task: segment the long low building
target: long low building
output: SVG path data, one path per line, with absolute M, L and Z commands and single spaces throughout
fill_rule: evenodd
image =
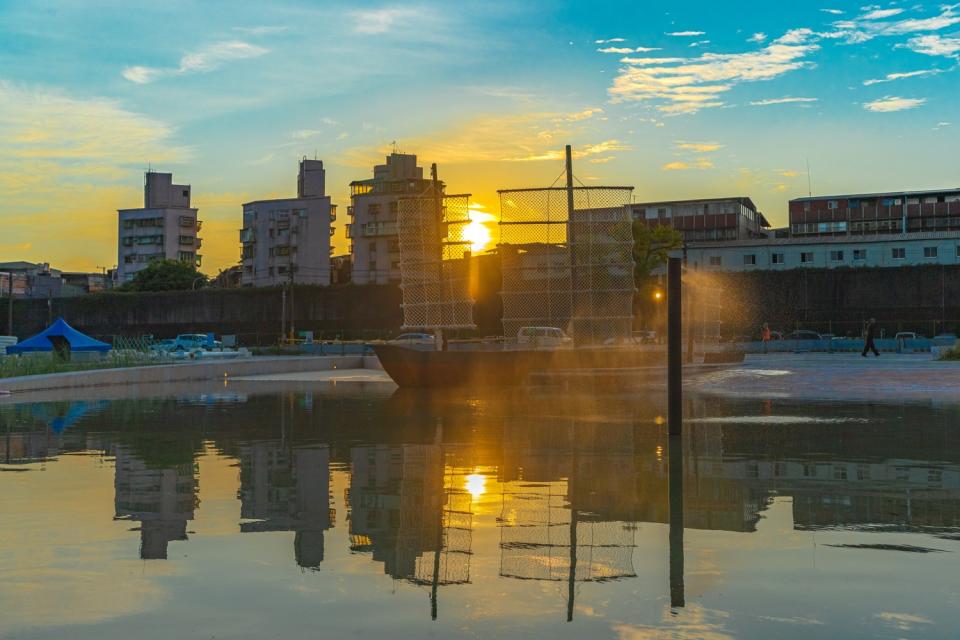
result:
M 762 238 L 716 243 L 688 243 L 686 247 L 687 264 L 694 268 L 719 271 L 777 270 L 804 268 L 818 268 L 895 267 L 935 264 L 960 265 L 960 231 L 861 236 Z

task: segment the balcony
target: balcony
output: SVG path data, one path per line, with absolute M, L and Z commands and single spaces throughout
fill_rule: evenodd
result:
M 330 220 L 331 222 L 336 221 L 337 217 L 337 205 L 331 205 L 330 210 Z
M 243 244 L 254 242 L 255 235 L 254 233 L 255 229 L 251 227 L 240 229 L 240 242 Z

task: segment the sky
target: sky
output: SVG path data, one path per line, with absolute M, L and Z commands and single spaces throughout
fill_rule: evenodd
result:
M 116 209 L 142 206 L 143 171 L 149 166 L 189 185 L 203 222 L 203 271 L 213 274 L 238 262 L 242 202 L 295 195 L 298 160 L 305 156 L 325 161 L 328 193 L 340 208 L 335 238 L 336 253 L 345 253 L 349 181 L 367 178 L 393 147 L 418 155 L 424 167 L 436 161 L 450 192 L 471 193 L 476 206 L 497 216 L 497 189 L 548 186 L 562 173 L 562 146 L 574 146 L 576 178 L 587 185 L 633 185 L 635 201 L 750 195 L 774 226 L 786 225 L 788 199 L 808 195 L 960 187 L 956 150 L 960 125 L 960 4 L 813 2 L 681 2 L 404 2 L 386 3 L 273 0 L 259 3 L 103 0 L 0 1 L 0 260 L 47 262 L 60 269 L 95 270 L 116 265 Z

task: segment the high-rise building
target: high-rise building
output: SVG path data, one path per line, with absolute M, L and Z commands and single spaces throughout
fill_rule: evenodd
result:
M 383 284 L 400 281 L 400 262 L 398 229 L 397 225 L 400 200 L 404 198 L 428 196 L 432 194 L 432 181 L 424 178 L 423 169 L 417 166 L 417 155 L 393 152 L 386 159 L 386 164 L 374 166 L 374 178 L 350 182 L 352 205 L 347 210 L 352 219 L 347 226 L 347 235 L 351 242 L 352 268 L 352 282 L 359 284 Z M 444 188 L 442 181 L 439 185 L 441 196 Z
M 336 218 L 336 206 L 331 204 L 331 198 L 325 194 L 325 172 L 322 161 L 303 159 L 300 163 L 296 198 L 253 201 L 243 205 L 243 227 L 240 233 L 242 274 L 241 286 L 270 286 L 287 283 L 328 285 L 331 281 L 330 266 L 332 223 Z
M 147 171 L 145 177 L 143 208 L 119 210 L 117 280 L 122 283 L 131 280 L 135 274 L 152 261 L 163 259 L 183 261 L 200 266 L 201 257 L 197 252 L 202 243 L 198 235 L 201 226 L 196 209 L 191 207 L 190 200 L 191 189 L 189 185 L 172 184 L 172 174 Z

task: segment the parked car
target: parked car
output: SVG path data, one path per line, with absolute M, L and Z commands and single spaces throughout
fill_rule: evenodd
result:
M 407 345 L 420 344 L 424 344 L 435 345 L 435 335 L 424 333 L 404 333 L 389 341 L 390 343 Z
M 634 342 L 642 344 L 651 344 L 656 343 L 657 337 L 656 331 L 652 330 L 643 330 L 639 331 L 635 331 L 632 333 Z
M 784 338 L 783 333 L 779 331 L 770 331 L 771 341 L 778 340 L 783 340 Z
M 898 332 L 895 336 L 895 340 L 899 342 L 899 341 L 904 340 L 914 340 L 918 338 L 917 334 L 914 332 Z
M 821 340 L 822 336 L 816 332 L 808 330 L 795 330 L 788 335 L 786 339 L 793 340 Z
M 175 352 L 201 350 L 212 348 L 217 349 L 222 347 L 221 341 L 214 341 L 211 342 L 207 334 L 180 334 L 174 340 L 169 350 Z
M 565 334 L 561 329 L 554 327 L 523 327 L 518 331 L 517 338 L 518 344 L 525 345 L 554 347 L 572 345 L 572 339 Z

